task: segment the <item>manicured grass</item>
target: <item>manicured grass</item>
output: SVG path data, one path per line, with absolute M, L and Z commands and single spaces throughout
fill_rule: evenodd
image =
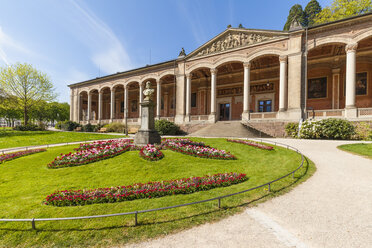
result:
M 122 136 L 103 134 L 71 132 L 41 131 L 0 131 L 0 149 L 6 148 L 17 147 L 40 145 L 79 141 L 93 140 L 124 137 L 124 135 Z
M 338 146 L 339 149 L 349 152 L 366 157 L 372 159 L 372 143 L 361 143 L 357 144 L 351 144 Z
M 240 144 L 227 142 L 223 139 L 194 139 L 195 141 L 203 141 L 211 146 L 229 151 L 236 156 L 238 160 L 216 160 L 193 157 L 167 150 L 163 150 L 165 157 L 161 160 L 154 162 L 143 160 L 136 151 L 131 151 L 110 159 L 77 167 L 62 168 L 57 170 L 47 169 L 46 165 L 61 153 L 72 151 L 75 146 L 67 146 L 51 148 L 47 151 L 10 161 L 0 165 L 0 218 L 37 218 L 94 215 L 116 213 L 155 208 L 201 200 L 243 190 L 277 178 L 299 166 L 300 157 L 297 153 L 277 147 L 272 152 Z M 134 215 L 99 219 L 52 222 L 36 222 L 37 230 L 31 230 L 31 223 L 0 223 L 0 247 L 18 246 L 23 247 L 35 246 L 50 247 L 91 247 L 114 246 L 160 236 L 207 222 L 217 220 L 240 211 L 248 204 L 252 205 L 288 191 L 300 182 L 306 180 L 315 170 L 313 163 L 306 161 L 304 168 L 297 172 L 294 179 L 289 177 L 272 185 L 270 192 L 263 188 L 222 200 L 222 209 L 218 209 L 216 201 L 174 209 L 137 215 L 140 225 L 134 226 Z M 220 188 L 184 195 L 166 196 L 161 198 L 145 199 L 124 202 L 70 207 L 54 207 L 41 204 L 45 197 L 56 190 L 106 187 L 153 181 L 169 180 L 186 177 L 210 175 L 225 172 L 246 173 L 250 180 L 239 184 L 224 188 Z

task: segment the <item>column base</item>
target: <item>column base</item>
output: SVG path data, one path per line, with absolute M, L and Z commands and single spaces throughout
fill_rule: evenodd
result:
M 357 112 L 358 112 L 356 107 L 346 107 L 345 110 L 345 118 L 357 118 Z
M 190 114 L 186 114 L 188 115 L 185 115 L 184 120 L 184 122 L 190 122 L 191 120 Z
M 250 113 L 248 111 L 244 111 L 242 114 L 242 120 L 245 121 L 249 121 L 250 119 Z
M 215 113 L 211 113 L 208 117 L 208 121 L 211 123 L 215 123 L 217 121 L 216 114 Z
M 175 123 L 178 124 L 183 124 L 184 122 L 184 120 L 185 116 L 183 115 L 176 115 L 175 118 Z

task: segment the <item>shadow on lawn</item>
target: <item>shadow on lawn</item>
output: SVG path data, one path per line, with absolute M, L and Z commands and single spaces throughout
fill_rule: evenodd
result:
M 208 211 L 188 216 L 176 218 L 164 221 L 151 221 L 141 222 L 140 217 L 142 215 L 138 215 L 139 221 L 137 227 L 142 226 L 159 225 L 174 222 L 185 220 L 202 216 L 208 216 L 208 215 L 223 211 L 222 214 L 228 210 L 246 207 L 251 204 L 256 203 L 260 203 L 265 199 L 281 195 L 286 192 L 287 189 L 289 189 L 296 184 L 303 178 L 307 175 L 309 168 L 310 164 L 307 158 L 305 157 L 304 165 L 305 171 L 301 175 L 295 176 L 295 179 L 291 183 L 287 185 L 277 189 L 273 189 L 274 184 L 273 183 L 271 191 L 267 194 L 258 197 L 247 202 L 242 203 L 234 206 L 230 206 L 224 207 L 222 201 L 222 206 L 220 209 L 217 207 Z M 114 225 L 109 227 L 85 228 L 49 229 L 48 228 L 33 230 L 30 228 L 25 229 L 9 228 L 0 228 L 0 231 L 9 231 L 32 232 L 41 232 L 45 233 L 52 232 L 77 231 L 81 232 L 90 231 L 100 231 L 121 228 L 137 228 L 134 224 L 134 215 L 133 217 L 133 224 Z M 213 218 L 213 220 L 218 220 L 221 218 Z M 206 223 L 207 221 L 202 220 L 201 223 Z M 31 224 L 27 222 L 27 226 L 31 226 Z M 37 226 L 38 221 L 35 225 Z M 79 221 L 78 219 L 74 221 Z

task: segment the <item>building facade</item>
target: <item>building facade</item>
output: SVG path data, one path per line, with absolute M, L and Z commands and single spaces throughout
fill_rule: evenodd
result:
M 83 124 L 90 123 L 128 122 L 129 125 L 139 125 L 141 120 L 141 111 L 140 104 L 143 100 L 143 91 L 145 82 L 150 81 L 155 90 L 156 102 L 155 112 L 158 119 L 166 119 L 182 125 L 189 124 L 211 123 L 228 120 L 240 120 L 245 122 L 292 121 L 309 118 L 345 118 L 351 120 L 372 120 L 372 13 L 342 20 L 306 29 L 293 25 L 291 31 L 279 31 L 238 28 L 229 28 L 203 45 L 187 55 L 182 51 L 177 59 L 128 71 L 122 72 L 69 85 L 71 93 L 71 108 L 70 119 Z

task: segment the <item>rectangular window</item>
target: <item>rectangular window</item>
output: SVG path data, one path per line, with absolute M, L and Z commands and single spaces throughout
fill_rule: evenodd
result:
M 367 72 L 363 72 L 361 73 L 357 73 L 356 76 L 356 95 L 367 95 Z
M 327 77 L 322 77 L 324 78 L 319 78 L 309 79 L 308 82 L 308 99 L 326 98 L 327 96 Z
M 192 93 L 191 96 L 191 107 L 196 107 L 197 97 L 197 93 Z
M 259 100 L 258 103 L 258 111 L 261 112 L 272 112 L 272 100 Z

